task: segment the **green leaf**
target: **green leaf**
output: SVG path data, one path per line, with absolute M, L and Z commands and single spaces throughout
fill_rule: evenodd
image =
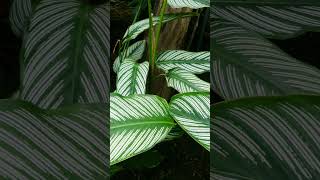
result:
M 254 179 L 264 180 L 277 179 L 288 179 L 292 180 L 305 179 L 317 179 L 320 175 L 320 135 L 319 131 L 320 127 L 320 96 L 295 95 L 293 96 L 271 97 L 259 97 L 243 99 L 216 104 L 211 107 L 211 133 L 214 145 L 211 150 L 212 155 L 211 160 L 212 164 L 211 168 L 217 171 L 224 172 Z M 226 173 L 225 178 L 230 177 Z
M 149 64 L 150 63 L 146 62 L 140 64 L 133 61 L 128 61 L 128 60 L 124 62 L 120 66 L 117 78 L 117 82 L 116 86 L 117 88 L 116 92 L 122 95 L 123 96 L 127 96 L 135 94 L 145 94 L 146 90 L 146 86 L 147 78 L 149 68 Z
M 151 95 L 134 95 L 126 97 L 111 95 L 110 108 L 110 115 L 111 121 L 110 132 L 111 136 L 110 141 L 110 164 L 112 165 L 144 152 L 150 149 L 165 138 L 173 126 L 174 123 L 168 111 L 168 105 L 166 101 L 159 97 Z
M 130 59 L 136 61 L 140 60 L 143 56 L 143 55 L 145 48 L 146 42 L 147 41 L 143 40 L 135 43 L 128 47 L 128 50 L 127 48 L 126 53 L 122 52 L 121 55 L 124 62 L 126 59 Z M 120 61 L 120 57 L 118 56 L 115 60 L 113 65 L 113 69 L 115 73 L 117 73 L 121 63 Z
M 184 135 L 184 130 L 180 128 L 180 126 L 176 124 L 175 124 L 166 137 L 163 141 L 169 141 L 174 140 L 178 138 L 182 137 L 183 133 Z
M 177 91 L 181 93 L 190 92 L 204 92 L 202 91 L 209 92 L 210 90 L 210 85 L 209 83 L 202 80 L 195 75 L 189 72 L 182 69 L 177 68 L 171 70 L 166 74 L 166 78 L 168 86 L 173 88 L 177 90 Z
M 38 3 L 38 0 L 13 0 L 13 1 L 10 8 L 9 17 L 11 27 L 15 35 L 21 37 L 26 29 L 27 29 L 29 23 L 29 19 L 33 13 L 33 12 L 35 8 Z
M 206 149 L 210 152 L 210 97 L 209 93 L 185 93 L 183 94 L 179 94 L 173 97 L 170 103 L 170 113 L 175 120 L 180 126 L 183 129 L 196 141 Z
M 220 20 L 215 20 L 212 27 L 211 40 L 213 60 L 211 60 L 212 64 L 211 80 L 213 89 L 225 99 L 233 99 L 250 96 L 264 96 L 296 94 L 319 94 L 320 90 L 320 70 L 297 60 L 291 57 L 270 42 L 259 35 L 236 24 Z
M 109 41 L 110 37 L 109 33 L 110 29 L 109 8 L 107 4 L 103 4 L 96 7 L 78 0 L 44 0 L 41 1 L 32 17 L 30 25 L 24 39 L 23 50 L 23 58 L 21 64 L 22 83 L 21 92 L 21 99 L 31 102 L 42 108 L 56 108 L 65 105 L 77 103 L 103 103 L 108 102 L 109 96 L 109 69 L 110 47 Z
M 107 146 L 109 139 L 107 132 L 109 122 L 107 118 L 109 114 L 106 104 L 74 105 L 55 110 L 43 110 L 29 103 L 18 101 L 0 100 L 0 126 L 1 132 L 0 143 L 2 156 L 0 160 L 1 168 L 1 179 L 94 179 L 104 179 L 109 177 L 108 164 L 109 150 Z
M 161 53 L 157 58 L 156 63 L 157 67 L 158 67 L 166 71 L 170 70 L 174 68 L 180 68 L 190 72 L 198 74 L 211 71 L 210 70 L 210 52 L 205 51 L 203 52 L 191 52 L 180 50 L 169 50 Z
M 173 8 L 181 8 L 186 7 L 194 9 L 202 8 L 206 7 L 210 7 L 210 0 L 168 0 L 168 4 Z
M 245 4 L 251 4 L 251 1 L 245 2 L 243 6 L 239 6 L 230 2 L 227 6 L 212 6 L 211 13 L 212 11 L 213 16 L 233 22 L 253 31 L 257 32 L 262 35 L 269 38 L 282 39 L 292 38 L 301 34 L 308 31 L 320 31 L 320 6 L 314 5 L 320 2 L 318 1 L 308 4 L 312 6 L 296 6 L 295 3 L 304 3 L 307 1 L 294 1 L 290 0 L 290 2 L 281 0 L 277 1 L 275 0 L 267 6 L 262 2 L 253 2 L 253 6 L 245 6 Z M 286 6 L 279 6 L 279 3 L 282 3 Z
M 128 28 L 123 38 L 123 42 L 121 43 L 124 43 L 128 41 L 136 38 L 136 37 L 147 29 L 149 29 L 149 19 L 145 19 L 135 23 Z M 163 16 L 163 20 L 162 23 L 170 22 L 171 21 L 181 18 L 191 17 L 196 15 L 198 14 L 192 13 L 182 13 L 178 14 L 166 14 Z M 160 18 L 159 16 L 155 16 L 154 18 L 153 16 L 153 26 L 154 26 L 160 23 Z
M 214 0 L 216 1 L 212 1 L 213 5 L 223 5 L 227 6 L 227 5 L 232 6 L 236 6 L 255 5 L 262 5 L 260 6 L 267 5 L 280 5 L 284 6 L 303 5 L 315 5 L 320 4 L 318 0 L 306 0 L 302 1 L 290 0 Z

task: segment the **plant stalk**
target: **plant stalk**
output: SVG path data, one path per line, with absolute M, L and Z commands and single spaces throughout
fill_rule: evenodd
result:
M 167 4 L 167 0 L 163 0 L 163 1 L 160 12 L 160 20 L 156 34 L 155 46 L 153 56 L 154 61 L 155 59 L 157 54 L 157 50 L 160 37 L 161 29 L 163 22 L 163 18 L 166 8 Z
M 148 7 L 149 23 L 149 32 L 148 36 L 149 46 L 149 56 L 150 70 L 152 76 L 154 73 L 154 68 L 153 51 L 154 44 L 153 37 L 153 20 L 151 0 L 148 0 Z

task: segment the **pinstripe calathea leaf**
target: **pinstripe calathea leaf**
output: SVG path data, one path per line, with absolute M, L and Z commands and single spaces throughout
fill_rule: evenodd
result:
M 9 16 L 10 22 L 11 27 L 15 35 L 19 36 L 20 37 L 26 29 L 27 26 L 28 28 L 29 19 L 31 16 L 38 2 L 39 1 L 31 0 L 13 0 L 11 5 L 10 10 Z
M 211 71 L 210 70 L 210 52 L 205 51 L 203 52 L 191 52 L 180 50 L 170 50 L 162 52 L 157 58 L 156 63 L 157 66 L 165 71 L 167 71 L 174 68 L 178 68 L 186 70 L 186 71 L 198 74 Z
M 320 94 L 320 70 L 291 57 L 269 41 L 253 31 L 248 30 L 234 23 L 219 19 L 215 19 L 212 25 L 211 40 L 213 60 L 211 60 L 212 66 L 211 78 L 213 89 L 219 94 L 226 99 L 234 99 L 249 96 L 262 96 L 296 94 Z
M 121 64 L 117 77 L 117 81 L 116 86 L 117 87 L 116 92 L 122 95 L 123 96 L 127 96 L 135 94 L 145 94 L 146 90 L 146 86 L 147 78 L 149 68 L 149 64 L 150 63 L 146 62 L 140 64 L 133 61 L 128 60 L 122 63 Z
M 159 97 L 151 95 L 136 95 L 125 97 L 112 94 L 110 104 L 110 117 L 111 121 L 110 130 L 110 164 L 112 165 L 148 150 L 164 139 L 174 125 L 174 122 L 169 113 L 168 108 L 169 108 L 167 102 L 163 99 Z
M 280 39 L 284 39 L 296 36 L 304 32 L 312 30 L 320 31 L 320 2 L 316 0 L 295 1 L 289 0 L 248 0 L 244 1 L 240 0 L 215 0 L 211 7 L 212 17 L 214 16 L 237 23 L 238 24 L 249 29 L 257 32 L 266 37 Z
M 166 74 L 167 85 L 175 89 L 179 92 L 181 93 L 190 92 L 209 92 L 210 90 L 210 84 L 207 82 L 202 80 L 195 75 L 183 69 L 177 68 L 175 68 L 171 70 Z
M 123 38 L 123 43 L 124 43 L 136 38 L 137 36 L 146 30 L 149 29 L 149 18 L 138 21 L 129 27 L 126 32 Z M 192 13 L 179 13 L 177 14 L 165 14 L 163 17 L 162 23 L 170 22 L 171 21 L 181 18 L 191 17 L 196 15 L 198 14 Z M 153 19 L 153 24 L 154 26 L 160 23 L 160 18 L 159 16 L 155 16 L 151 19 Z
M 244 177 L 238 179 L 249 179 L 262 180 L 279 179 L 302 180 L 315 180 L 319 179 L 320 173 L 320 102 L 320 96 L 306 95 L 290 95 L 292 96 L 272 97 L 262 97 L 246 98 L 239 100 L 226 102 L 213 105 L 211 109 L 212 117 L 211 127 L 213 146 L 211 146 L 212 157 L 211 157 L 213 176 L 225 177 L 219 179 L 227 179 L 231 176 L 236 177 Z
M 136 61 L 140 60 L 143 56 L 145 48 L 146 42 L 147 41 L 143 40 L 135 43 L 128 47 L 128 49 L 115 59 L 113 66 L 113 70 L 116 74 L 117 73 L 121 63 L 121 58 L 123 61 L 127 61 L 125 60 L 128 59 Z
M 21 101 L 16 101 L 0 100 L 0 150 L 1 154 L 0 161 L 0 179 L 104 179 L 108 178 L 109 174 L 108 166 L 109 150 L 107 146 L 109 139 L 107 133 L 108 122 L 107 118 L 109 113 L 105 104 L 77 105 L 68 106 L 63 109 L 49 110 L 43 110 L 29 103 Z
M 173 8 L 181 8 L 186 7 L 194 9 L 202 8 L 206 7 L 210 7 L 210 0 L 168 0 L 168 4 Z
M 22 73 L 21 99 L 31 102 L 42 108 L 56 108 L 62 105 L 78 103 L 103 103 L 108 102 L 109 76 L 109 64 L 110 50 L 109 41 L 110 37 L 109 33 L 110 29 L 109 8 L 107 4 L 93 6 L 79 0 L 42 0 L 39 4 L 30 22 L 27 33 L 24 38 L 23 49 L 23 58 L 21 63 Z
M 196 141 L 206 149 L 210 152 L 210 97 L 209 93 L 196 93 L 185 93 L 179 94 L 173 97 L 170 103 L 170 113 L 175 120 L 180 126 L 183 129 Z

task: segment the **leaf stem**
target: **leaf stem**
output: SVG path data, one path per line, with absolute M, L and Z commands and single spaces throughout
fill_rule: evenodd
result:
M 157 52 L 158 45 L 160 37 L 161 28 L 163 23 L 163 19 L 167 4 L 167 0 L 163 0 L 163 1 L 160 12 L 160 20 L 156 34 L 155 46 L 153 55 L 153 59 L 155 60 Z
M 152 76 L 154 72 L 154 68 L 153 53 L 153 24 L 152 11 L 151 0 L 148 0 L 148 6 L 149 22 L 149 32 L 148 36 L 149 46 L 149 54 L 150 70 Z

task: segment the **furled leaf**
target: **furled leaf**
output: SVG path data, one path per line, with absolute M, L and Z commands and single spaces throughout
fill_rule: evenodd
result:
M 219 3 L 214 1 L 214 4 L 220 4 L 217 6 L 212 6 L 211 11 L 213 15 L 223 19 L 231 21 L 249 29 L 257 32 L 262 35 L 270 38 L 283 39 L 294 37 L 300 34 L 308 31 L 313 30 L 320 31 L 320 6 L 315 5 L 320 1 L 310 1 L 308 6 L 296 6 L 300 3 L 306 3 L 307 1 L 278 0 L 270 0 L 269 2 L 257 1 L 248 1 L 242 2 L 240 6 L 234 3 L 229 1 Z
M 170 50 L 162 52 L 157 58 L 156 63 L 158 67 L 166 71 L 167 71 L 174 68 L 180 68 L 190 72 L 198 74 L 200 73 L 209 72 L 210 70 L 210 52 L 191 52 L 180 50 Z
M 272 95 L 303 94 L 320 94 L 320 70 L 297 60 L 291 57 L 270 42 L 254 32 L 246 29 L 236 24 L 222 20 L 215 20 L 212 27 L 211 40 L 213 60 L 211 60 L 213 69 L 211 77 L 213 89 L 225 99 L 234 99 L 249 96 L 268 96 Z
M 189 92 L 209 92 L 210 90 L 210 85 L 209 83 L 202 80 L 195 75 L 189 72 L 182 69 L 176 68 L 171 70 L 166 74 L 166 78 L 168 86 L 173 88 L 180 92 L 180 93 Z
M 149 64 L 150 63 L 146 62 L 140 64 L 133 61 L 131 61 L 127 60 L 121 64 L 117 77 L 117 82 L 116 86 L 117 88 L 116 92 L 122 95 L 123 96 L 127 96 L 135 94 L 145 94 L 146 88 L 147 77 L 149 68 Z
M 110 164 L 112 165 L 127 159 L 150 149 L 165 138 L 173 126 L 174 123 L 169 113 L 168 108 L 169 108 L 167 102 L 163 99 L 159 97 L 151 95 L 134 95 L 126 97 L 111 95 L 110 108 L 110 116 L 111 120 L 110 133 L 111 137 L 110 142 Z
M 109 43 L 110 37 L 109 33 L 110 29 L 109 8 L 107 4 L 103 4 L 96 7 L 78 0 L 42 0 L 38 6 L 32 18 L 23 46 L 23 59 L 21 63 L 22 73 L 22 82 L 21 97 L 22 99 L 33 103 L 43 108 L 55 108 L 66 104 L 83 103 L 103 103 L 108 102 L 109 95 L 107 90 L 109 89 L 109 67 L 110 47 Z
M 316 180 L 320 175 L 320 135 L 319 131 L 320 127 L 320 96 L 297 95 L 292 96 L 272 97 L 258 97 L 220 103 L 211 107 L 211 124 L 212 140 L 216 147 L 211 149 L 212 157 L 212 169 L 217 172 L 225 172 L 224 177 L 226 179 L 232 175 L 236 175 L 250 179 L 268 180 L 273 179 L 285 179 L 296 180 L 305 179 Z
M 170 113 L 178 124 L 179 124 L 181 128 L 185 130 L 192 138 L 209 151 L 210 149 L 210 100 L 209 93 L 186 93 L 182 94 L 179 94 L 173 97 L 170 103 Z
M 210 0 L 168 0 L 168 4 L 172 7 L 175 8 L 181 8 L 186 7 L 194 9 L 202 8 L 206 7 L 210 7 Z
M 145 48 L 145 44 L 146 44 L 145 40 L 141 40 L 143 41 L 139 41 L 133 44 L 127 48 L 126 52 L 122 52 L 121 55 L 124 62 L 126 59 L 130 59 L 136 61 L 140 60 L 142 58 Z M 117 73 L 121 63 L 120 61 L 120 57 L 118 56 L 115 60 L 113 65 L 113 69 L 115 73 Z
M 20 36 L 18 37 L 22 36 L 23 32 L 27 29 L 29 20 L 37 3 L 37 1 L 33 0 L 13 0 L 11 5 L 10 10 L 9 16 L 10 22 L 11 27 L 15 35 Z
M 109 111 L 108 110 L 106 104 L 75 105 L 61 109 L 53 110 L 43 110 L 29 103 L 17 101 L 0 100 L 0 127 L 1 131 L 0 142 L 1 155 L 0 162 L 0 179 L 100 179 L 108 179 L 109 170 L 108 167 L 109 149 L 107 146 L 109 137 L 107 132 Z
M 139 34 L 143 32 L 147 29 L 149 29 L 149 18 L 137 22 L 130 26 L 127 30 L 123 38 L 123 43 L 136 38 Z M 191 17 L 196 15 L 198 14 L 192 13 L 182 13 L 178 14 L 165 14 L 163 17 L 163 21 L 161 22 L 165 23 L 168 22 L 181 18 Z M 153 25 L 156 25 L 160 23 L 160 17 L 156 16 L 154 17 L 153 18 Z

